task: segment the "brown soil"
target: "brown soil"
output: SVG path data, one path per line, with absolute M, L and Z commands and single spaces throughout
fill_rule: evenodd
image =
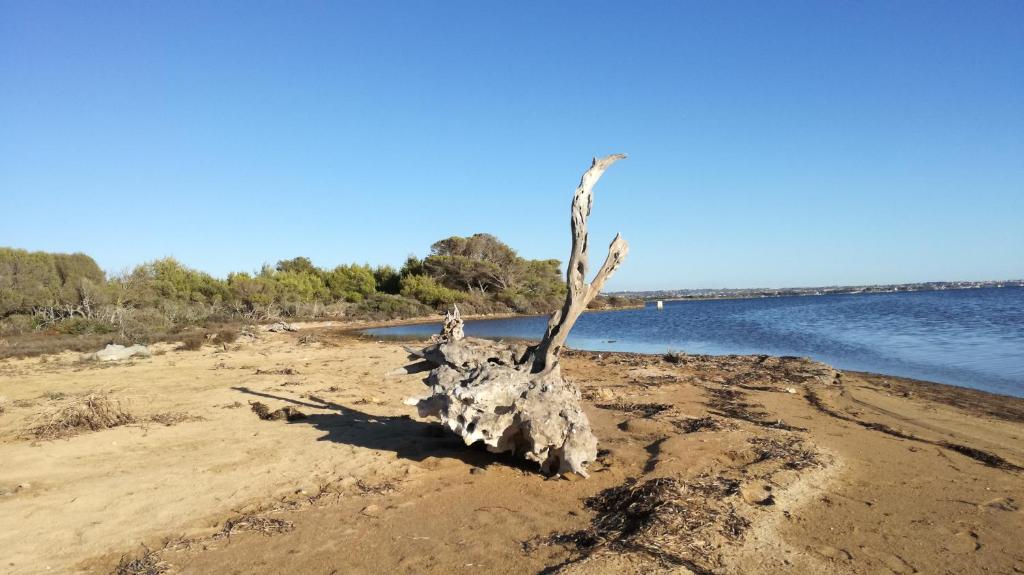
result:
M 78 353 L 0 361 L 0 548 L 0 572 L 19 573 L 639 573 L 1024 573 L 1024 400 L 884 376 L 836 371 L 805 359 L 758 356 L 656 356 L 567 352 L 562 371 L 580 386 L 602 450 L 589 478 L 545 479 L 529 464 L 464 445 L 433 422 L 420 420 L 402 400 L 425 392 L 418 376 L 383 377 L 406 358 L 401 346 L 304 326 L 298 333 L 261 334 L 259 339 L 171 354 L 156 346 L 154 357 L 111 366 L 78 362 Z M 65 439 L 43 439 L 30 431 L 92 394 L 108 398 L 133 418 L 111 426 L 85 427 Z

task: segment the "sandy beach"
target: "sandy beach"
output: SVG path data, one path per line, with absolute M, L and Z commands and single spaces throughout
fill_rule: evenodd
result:
M 1024 400 L 886 376 L 835 370 L 812 360 L 763 356 L 650 356 L 620 353 L 566 352 L 563 373 L 580 387 L 601 451 L 589 477 L 545 478 L 530 464 L 468 446 L 402 402 L 424 391 L 420 376 L 384 377 L 407 358 L 399 343 L 355 337 L 337 328 L 308 324 L 295 333 L 270 334 L 190 352 L 159 343 L 153 357 L 109 364 L 81 361 L 78 353 L 0 361 L 0 525 L 0 572 L 9 573 L 608 573 L 1024 573 L 1024 469 Z M 60 409 L 92 392 L 115 398 L 134 422 L 58 440 L 32 434 Z M 251 410 L 251 402 L 301 411 L 302 419 L 262 420 Z

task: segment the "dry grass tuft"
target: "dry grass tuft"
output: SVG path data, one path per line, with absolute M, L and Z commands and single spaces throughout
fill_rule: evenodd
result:
M 181 338 L 181 342 L 175 349 L 178 351 L 195 351 L 200 350 L 208 338 L 202 333 L 191 333 Z
M 243 532 L 253 532 L 260 533 L 264 535 L 273 535 L 288 532 L 294 530 L 294 523 L 281 519 L 271 518 L 256 514 L 247 514 L 226 521 L 224 526 L 220 533 L 216 534 L 220 537 L 228 537 Z
M 255 373 L 257 375 L 299 375 L 298 371 L 292 368 L 282 368 L 280 369 L 275 369 L 267 370 L 257 369 Z
M 238 338 L 240 334 L 237 330 L 229 328 L 222 328 L 213 333 L 208 337 L 214 342 L 220 344 L 226 344 L 235 342 Z
M 167 426 L 172 426 L 181 423 L 193 421 L 204 421 L 204 417 L 191 415 L 183 412 L 162 412 L 149 416 L 146 421 Z
M 88 431 L 96 431 L 136 423 L 138 419 L 125 409 L 123 403 L 104 394 L 93 393 L 75 400 L 50 415 L 46 423 L 34 427 L 29 431 L 37 438 L 49 440 L 67 438 Z
M 358 480 L 355 486 L 362 495 L 379 495 L 391 493 L 397 491 L 398 481 L 390 480 L 374 484 L 367 483 L 362 480 Z
M 160 575 L 169 571 L 169 565 L 160 560 L 158 553 L 143 545 L 143 552 L 139 557 L 131 558 L 127 554 L 122 556 L 118 564 L 113 572 L 113 575 Z

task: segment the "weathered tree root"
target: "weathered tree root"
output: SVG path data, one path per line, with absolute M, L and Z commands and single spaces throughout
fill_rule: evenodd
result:
M 467 445 L 482 441 L 491 452 L 513 452 L 540 464 L 542 472 L 559 475 L 570 471 L 586 477 L 586 465 L 597 457 L 597 440 L 581 407 L 580 389 L 560 376 L 559 354 L 575 321 L 622 262 L 628 251 L 628 245 L 618 234 L 610 245 L 607 259 L 590 283 L 586 283 L 588 252 L 587 220 L 591 212 L 593 187 L 608 167 L 626 156 L 618 154 L 593 160 L 576 190 L 572 204 L 572 249 L 567 268 L 567 296 L 562 308 L 552 314 L 543 338 L 536 346 L 526 347 L 464 337 L 462 320 L 457 309 L 446 315 L 442 332 L 433 338 L 433 344 L 422 349 L 406 349 L 417 362 L 396 371 L 408 373 L 431 370 L 425 381 L 432 393 L 424 398 L 411 400 L 421 417 L 436 416 L 447 427 L 462 437 Z

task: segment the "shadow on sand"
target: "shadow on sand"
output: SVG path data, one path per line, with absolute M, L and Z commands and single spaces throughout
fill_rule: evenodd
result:
M 367 413 L 311 395 L 305 401 L 254 390 L 239 386 L 231 389 L 254 396 L 285 402 L 294 406 L 325 410 L 331 410 L 336 413 L 324 414 L 320 413 L 308 414 L 306 418 L 288 422 L 289 425 L 310 425 L 326 433 L 319 441 L 331 441 L 376 450 L 395 452 L 398 457 L 419 462 L 431 457 L 457 459 L 475 467 L 486 467 L 492 464 L 511 467 L 535 473 L 537 468 L 524 460 L 513 458 L 509 453 L 497 454 L 488 452 L 480 442 L 467 447 L 459 437 L 447 431 L 440 423 L 416 421 L 407 415 L 397 416 L 382 416 Z

